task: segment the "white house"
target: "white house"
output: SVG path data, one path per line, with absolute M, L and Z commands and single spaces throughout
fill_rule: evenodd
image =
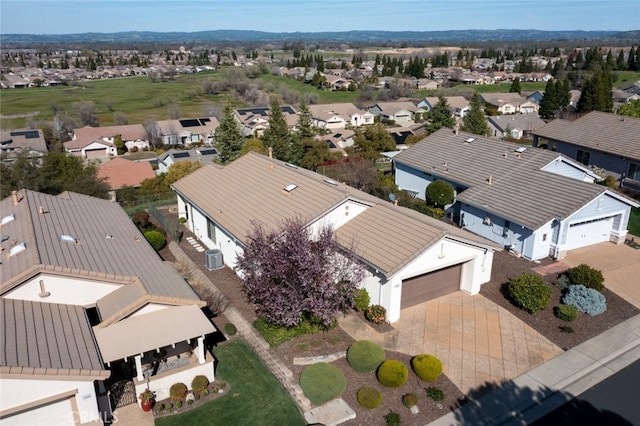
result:
M 127 125 L 98 127 L 86 126 L 82 128 L 74 129 L 72 140 L 68 141 L 63 144 L 66 151 L 74 155 L 89 159 L 94 158 L 101 158 L 118 155 L 116 145 L 115 147 L 116 138 L 120 137 L 128 150 L 136 149 L 141 150 L 149 148 L 149 141 L 144 127 L 140 124 Z
M 337 129 L 344 129 L 349 126 L 352 127 L 358 127 L 374 123 L 374 115 L 367 111 L 359 109 L 351 103 L 336 103 L 334 104 L 308 105 L 309 111 L 311 112 L 314 126 L 324 129 L 334 130 Z
M 205 166 L 172 185 L 178 196 L 179 216 L 185 219 L 185 224 L 206 247 L 220 249 L 225 264 L 232 269 L 236 264 L 238 255 L 242 251 L 254 221 L 259 221 L 267 230 L 274 229 L 287 218 L 300 218 L 312 229 L 323 224 L 333 226 L 338 243 L 346 250 L 351 250 L 367 267 L 367 276 L 362 285 L 369 293 L 372 304 L 382 304 L 387 310 L 387 321 L 394 322 L 400 318 L 401 309 L 442 295 L 461 290 L 471 294 L 478 293 L 481 285 L 490 279 L 493 251 L 500 248 L 482 238 L 419 213 L 387 202 L 310 171 L 255 153 L 250 153 L 224 167 Z

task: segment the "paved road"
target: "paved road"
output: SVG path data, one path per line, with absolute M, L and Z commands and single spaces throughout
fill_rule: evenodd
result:
M 576 398 L 533 423 L 532 426 L 555 425 L 579 425 L 583 426 L 596 425 L 616 426 L 621 425 L 640 425 L 640 359 L 581 394 Z

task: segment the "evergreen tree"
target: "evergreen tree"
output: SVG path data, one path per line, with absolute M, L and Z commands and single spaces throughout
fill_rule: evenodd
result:
M 480 96 L 477 92 L 475 92 L 470 102 L 470 110 L 464 117 L 462 120 L 462 130 L 466 132 L 478 135 L 485 136 L 489 135 L 489 130 L 486 119 L 484 114 L 484 110 Z
M 516 77 L 513 81 L 510 87 L 509 92 L 512 93 L 516 93 L 520 94 L 521 92 L 521 88 L 520 81 L 518 77 Z
M 273 149 L 273 155 L 278 159 L 285 161 L 289 161 L 291 145 L 292 145 L 292 137 L 283 114 L 278 100 L 274 98 L 271 103 L 269 114 L 269 127 L 265 130 L 261 139 L 265 147 Z
M 586 81 L 582 89 L 581 97 L 578 102 L 577 109 L 579 113 L 586 113 L 592 111 L 613 112 L 612 78 L 608 69 L 604 68 L 599 68 L 594 74 L 592 78 Z
M 218 127 L 215 131 L 215 138 L 219 152 L 221 162 L 224 164 L 231 162 L 239 157 L 244 143 L 244 138 L 240 127 L 234 116 L 233 110 L 229 104 L 225 108 L 223 117 Z
M 444 127 L 453 128 L 455 125 L 455 120 L 452 114 L 449 104 L 444 96 L 440 96 L 438 102 L 430 112 L 429 115 L 429 125 L 427 126 L 427 130 L 429 133 L 433 133 L 440 129 Z
M 627 66 L 627 62 L 625 60 L 624 51 L 621 49 L 618 54 L 617 60 L 616 61 L 616 65 L 615 69 L 620 70 L 626 70 Z
M 539 113 L 540 117 L 544 119 L 550 119 L 555 118 L 557 107 L 557 102 L 556 85 L 554 80 L 548 80 L 545 87 L 544 95 L 540 102 Z

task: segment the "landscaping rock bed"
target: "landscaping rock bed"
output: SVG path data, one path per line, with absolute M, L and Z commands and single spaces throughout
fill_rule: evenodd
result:
M 185 412 L 196 408 L 227 393 L 229 389 L 228 385 L 223 382 L 213 382 L 208 385 L 207 389 L 203 392 L 190 391 L 185 399 L 180 401 L 173 401 L 169 398 L 154 403 L 152 410 L 154 417 L 163 417 Z M 191 399 L 191 403 L 187 402 Z

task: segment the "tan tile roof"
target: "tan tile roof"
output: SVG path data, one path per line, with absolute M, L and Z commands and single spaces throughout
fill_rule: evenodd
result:
M 150 163 L 146 161 L 131 161 L 122 157 L 117 157 L 109 161 L 100 165 L 98 169 L 98 177 L 105 179 L 111 189 L 119 189 L 125 186 L 137 187 L 146 179 L 152 179 L 156 176 Z
M 132 283 L 139 279 L 147 293 L 177 303 L 201 303 L 197 295 L 174 268 L 162 261 L 118 203 L 69 192 L 55 196 L 27 190 L 17 193 L 18 203 L 14 206 L 11 195 L 0 202 L 0 207 L 3 217 L 13 215 L 15 219 L 1 226 L 2 234 L 10 237 L 2 243 L 2 263 L 0 267 L 1 284 L 0 293 L 4 293 L 40 271 L 62 275 L 120 283 Z M 23 243 L 25 250 L 8 257 L 12 246 L 18 246 Z M 76 239 L 77 243 L 62 241 L 62 234 Z
M 114 145 L 113 143 L 106 141 L 102 139 L 89 139 L 81 138 L 79 139 L 71 140 L 63 143 L 64 148 L 68 150 L 73 149 L 81 149 L 95 142 L 100 144 L 106 147 L 113 147 Z
M 465 108 L 469 106 L 469 101 L 462 96 L 446 96 L 445 98 L 448 104 L 451 108 L 457 108 L 461 109 Z M 426 97 L 427 101 L 434 107 L 439 101 L 439 97 Z
M 526 97 L 523 96 L 518 93 L 485 93 L 481 94 L 482 99 L 487 103 L 492 105 L 499 106 L 509 103 L 515 105 L 520 105 L 528 101 Z
M 109 376 L 109 372 L 105 370 L 84 308 L 78 306 L 35 302 L 3 298 L 0 301 L 2 308 L 0 312 L 1 320 L 0 347 L 0 368 L 2 373 L 33 374 L 64 376 L 86 376 L 86 378 L 105 378 Z
M 293 168 L 282 162 L 254 153 L 249 153 L 221 169 L 210 166 L 203 167 L 174 184 L 174 189 L 244 244 L 247 240 L 247 232 L 251 230 L 253 221 L 261 222 L 267 229 L 276 229 L 285 219 L 299 217 L 306 223 L 311 223 L 347 200 L 353 200 L 369 208 L 337 230 L 336 237 L 347 249 L 351 249 L 351 240 L 355 236 L 357 254 L 366 262 L 387 274 L 392 274 L 418 254 L 418 247 L 426 247 L 445 236 L 452 236 L 484 247 L 497 248 L 494 244 L 470 233 L 427 216 L 392 204 L 340 183 L 327 183 L 325 176 L 300 168 Z M 297 185 L 296 189 L 286 192 L 283 188 L 291 183 Z M 410 239 L 406 238 L 407 233 L 415 236 Z
M 553 139 L 575 145 L 629 158 L 640 160 L 640 118 L 628 117 L 597 111 L 593 111 L 571 122 L 560 120 L 555 120 L 531 133 L 535 135 L 549 139 Z
M 87 140 L 93 140 L 105 138 L 111 138 L 119 135 L 126 141 L 131 141 L 139 139 L 146 140 L 147 136 L 146 132 L 142 124 L 133 124 L 129 125 L 110 126 L 96 127 L 86 126 L 82 128 L 74 129 L 74 134 L 76 139 Z
M 353 103 L 335 103 L 331 104 L 308 105 L 308 107 L 313 117 L 317 119 L 326 120 L 336 115 L 343 117 L 345 120 L 350 121 L 351 116 L 357 114 L 371 114 L 367 111 L 358 109 Z

